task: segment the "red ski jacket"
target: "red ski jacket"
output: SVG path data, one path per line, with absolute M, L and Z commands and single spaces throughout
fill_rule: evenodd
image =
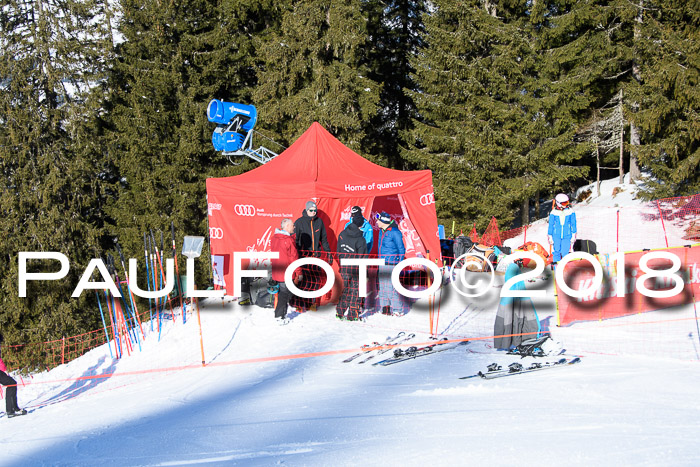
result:
M 271 260 L 272 269 L 271 273 L 272 279 L 280 282 L 284 282 L 284 276 L 286 268 L 294 261 L 299 258 L 298 252 L 296 246 L 296 240 L 294 234 L 290 235 L 285 231 L 277 229 L 272 237 L 271 242 L 271 251 L 279 253 L 279 258 Z M 299 269 L 293 273 L 293 280 L 299 273 Z

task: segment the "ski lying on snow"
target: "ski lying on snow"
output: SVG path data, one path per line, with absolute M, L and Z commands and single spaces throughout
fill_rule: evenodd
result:
M 361 351 L 343 360 L 343 363 L 347 363 L 352 361 L 357 358 L 379 348 L 383 347 L 385 345 L 389 344 L 393 341 L 402 337 L 406 333 L 402 332 L 395 336 L 388 336 L 383 344 L 376 342 L 369 344 L 361 346 Z
M 415 334 L 412 333 L 402 338 L 396 338 L 390 342 L 384 345 L 380 348 L 375 350 L 377 352 L 372 353 L 366 358 L 358 362 L 358 364 L 363 364 L 379 355 L 381 355 L 392 350 L 395 346 L 406 342 L 414 338 Z
M 553 362 L 538 363 L 536 362 L 527 367 L 524 367 L 520 364 L 516 362 L 504 369 L 496 364 L 489 365 L 488 369 L 485 373 L 480 371 L 475 374 L 462 377 L 458 379 L 467 379 L 476 377 L 480 377 L 486 379 L 491 379 L 508 376 L 561 367 L 564 367 L 578 363 L 581 361 L 579 357 L 576 357 L 570 360 L 563 358 L 557 361 Z
M 436 353 L 456 347 L 456 345 L 448 345 L 442 341 L 448 341 L 447 337 L 426 346 L 418 348 L 414 346 L 407 349 L 394 349 L 394 357 L 374 363 L 373 365 L 379 365 L 386 366 L 408 360 L 413 359 L 427 355 L 431 355 Z

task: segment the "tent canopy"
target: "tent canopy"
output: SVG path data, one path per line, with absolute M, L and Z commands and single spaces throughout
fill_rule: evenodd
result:
M 319 124 L 315 123 L 285 151 L 268 163 L 241 175 L 222 178 L 211 178 L 206 180 L 211 247 L 215 269 L 215 281 L 220 285 L 229 282 L 232 269 L 230 263 L 232 252 L 269 251 L 270 239 L 283 218 L 296 219 L 301 216 L 306 201 L 311 199 L 317 202 L 320 217 L 324 220 L 331 246 L 334 252 L 337 237 L 349 219 L 351 206 L 361 206 L 365 217 L 374 224 L 374 214 L 385 211 L 394 216 L 404 236 L 408 256 L 425 256 L 438 257 L 440 251 L 431 172 L 427 170 L 406 172 L 384 168 L 365 159 L 345 146 Z M 379 233 L 375 229 L 375 245 Z

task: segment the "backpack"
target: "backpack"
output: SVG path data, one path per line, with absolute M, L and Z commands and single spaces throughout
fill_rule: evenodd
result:
M 462 235 L 455 238 L 453 247 L 454 253 L 454 259 L 458 258 L 471 250 L 474 244 L 470 238 Z
M 595 255 L 598 254 L 597 249 L 596 243 L 591 240 L 586 240 L 578 239 L 574 242 L 573 251 L 579 251 Z

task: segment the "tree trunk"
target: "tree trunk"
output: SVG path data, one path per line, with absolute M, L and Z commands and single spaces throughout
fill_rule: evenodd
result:
M 636 180 L 640 179 L 641 173 L 637 160 L 638 148 L 640 144 L 640 138 L 638 130 L 633 119 L 630 119 L 630 176 L 629 181 L 632 185 Z M 636 42 L 640 35 L 640 30 L 643 19 L 644 0 L 639 0 L 638 5 L 638 12 L 635 20 L 637 24 L 634 29 L 634 41 Z M 632 71 L 632 76 L 639 84 L 641 81 L 641 75 L 639 65 L 636 58 L 633 60 Z M 632 105 L 634 112 L 638 107 L 638 103 L 633 103 Z
M 535 205 L 536 209 L 535 210 L 535 220 L 539 219 L 540 217 L 540 194 L 539 190 L 538 190 L 535 195 Z
M 483 0 L 483 4 L 485 9 L 487 13 L 493 17 L 497 17 L 496 1 L 488 0 Z
M 639 166 L 637 160 L 636 154 L 640 145 L 640 137 L 639 132 L 633 121 L 630 124 L 630 183 L 633 183 L 641 178 L 641 171 Z
M 597 139 L 596 141 L 596 152 L 597 174 L 596 183 L 597 191 L 597 195 L 599 198 L 601 194 L 600 190 L 601 182 L 600 175 L 601 177 L 600 156 L 600 150 L 599 145 Z
M 529 224 L 529 199 L 525 198 L 523 201 L 522 205 L 521 220 L 522 225 L 524 226 Z
M 624 124 L 622 124 L 620 128 L 620 135 L 619 158 L 619 183 L 622 184 L 624 183 Z

